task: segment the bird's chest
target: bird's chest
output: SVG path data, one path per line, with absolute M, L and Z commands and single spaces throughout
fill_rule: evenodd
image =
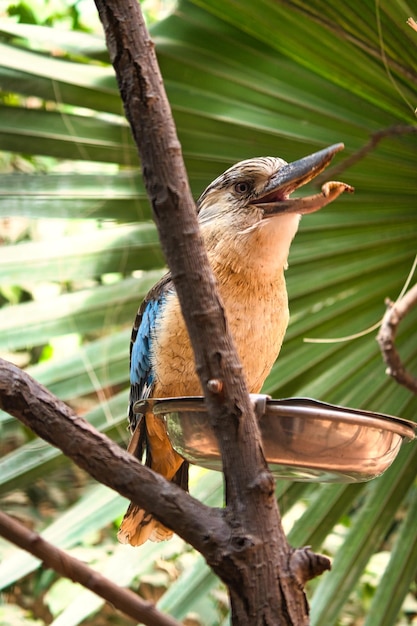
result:
M 219 284 L 219 289 L 225 308 L 230 330 L 234 339 L 243 368 L 249 391 L 254 393 L 259 392 L 279 352 L 288 322 L 288 306 L 284 277 L 282 279 L 264 284 L 258 280 L 251 285 L 238 279 Z M 201 387 L 195 371 L 194 357 L 177 297 L 173 294 L 168 298 L 163 315 L 155 331 L 152 354 L 153 366 L 156 375 L 155 382 L 154 396 L 160 397 L 201 394 Z
M 253 393 L 259 392 L 279 353 L 288 322 L 288 306 L 286 289 L 284 282 L 279 289 L 277 285 L 264 287 L 258 284 L 243 298 L 233 297 L 226 299 L 226 308 L 231 332 L 236 344 L 243 367 L 249 391 Z

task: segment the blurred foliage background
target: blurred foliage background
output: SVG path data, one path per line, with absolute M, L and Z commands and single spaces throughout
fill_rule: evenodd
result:
M 147 0 L 143 5 L 156 46 L 195 196 L 232 162 L 259 155 L 279 155 L 289 161 L 341 140 L 347 145 L 336 165 L 368 144 L 375 133 L 387 130 L 386 137 L 372 143 L 364 156 L 339 175 L 357 191 L 303 221 L 292 249 L 287 277 L 292 316 L 282 353 L 266 383 L 264 391 L 276 397 L 307 396 L 335 403 L 416 419 L 417 399 L 386 376 L 373 330 L 352 340 L 306 344 L 304 338 L 334 339 L 360 333 L 382 319 L 385 298 L 398 298 L 416 255 L 416 136 L 417 34 L 405 23 L 414 8 L 402 0 L 364 0 L 354 3 L 293 0 L 241 0 L 182 0 L 177 4 Z M 165 269 L 133 146 L 92 0 L 38 0 L 0 4 L 0 354 L 21 366 L 108 435 L 125 445 L 130 327 L 142 297 Z M 313 626 L 391 626 L 417 623 L 416 575 L 417 571 L 417 448 L 405 445 L 393 466 L 381 477 L 365 485 L 279 483 L 276 490 L 291 544 L 309 545 L 334 557 L 333 570 L 309 585 Z M 0 507 L 121 584 L 128 585 L 189 625 L 213 626 L 229 623 L 226 592 L 199 556 L 179 539 L 134 549 L 116 544 L 115 533 L 127 502 L 91 480 L 53 448 L 35 437 L 7 414 L 0 414 Z M 132 624 L 92 594 L 42 568 L 35 559 L 0 540 L 0 623 L 62 626 Z M 193 468 L 190 491 L 197 497 L 215 506 L 222 504 L 221 475 Z M 397 338 L 405 366 L 417 372 L 416 312 L 405 318 Z

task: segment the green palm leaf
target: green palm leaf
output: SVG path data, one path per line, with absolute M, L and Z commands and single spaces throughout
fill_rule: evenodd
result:
M 405 23 L 412 7 L 398 0 L 383 5 L 364 0 L 360 8 L 315 0 L 244 2 L 210 0 L 182 1 L 173 15 L 152 27 L 157 50 L 195 196 L 230 163 L 250 156 L 272 154 L 293 160 L 327 144 L 344 141 L 346 149 L 337 164 L 366 145 L 372 133 L 393 129 L 339 177 L 356 187 L 355 197 L 343 197 L 316 215 L 305 218 L 292 248 L 287 276 L 292 315 L 282 352 L 264 387 L 274 397 L 302 395 L 415 419 L 417 399 L 386 376 L 374 332 L 349 341 L 330 343 L 305 343 L 304 338 L 336 338 L 357 334 L 382 319 L 385 298 L 398 298 L 416 255 L 415 99 L 417 55 L 417 37 Z M 137 166 L 137 155 L 124 118 L 118 91 L 102 38 L 3 21 L 0 26 L 0 80 L 3 87 L 0 123 L 1 149 L 44 158 L 51 172 L 25 174 L 8 171 L 0 178 L 0 216 L 23 216 L 31 221 L 46 218 L 97 220 L 87 234 L 70 232 L 38 242 L 7 243 L 0 251 L 0 283 L 4 296 L 17 287 L 35 298 L 37 287 L 46 281 L 55 286 L 54 299 L 5 304 L 0 311 L 0 344 L 3 350 L 30 350 L 66 333 L 78 333 L 83 344 L 78 354 L 60 356 L 32 367 L 30 372 L 62 398 L 71 401 L 115 388 L 116 396 L 87 414 L 89 420 L 118 440 L 124 439 L 129 327 L 141 298 L 160 274 L 163 262 Z M 361 576 L 372 555 L 390 545 L 393 554 L 366 616 L 368 626 L 394 626 L 415 572 L 415 448 L 408 445 L 385 476 L 365 485 L 290 485 L 280 481 L 277 490 L 292 543 L 331 551 L 336 536 L 339 543 L 332 571 L 311 587 L 312 624 L 340 624 L 353 593 L 361 589 Z M 0 493 L 25 486 L 64 462 L 59 452 L 34 439 L 2 458 Z M 181 618 L 191 610 L 206 612 L 209 624 L 221 619 L 198 600 L 216 590 L 217 581 L 196 559 L 192 587 L 185 572 L 160 602 Z M 416 312 L 405 318 L 398 335 L 398 346 L 406 367 L 417 372 Z M 91 601 L 90 610 L 80 610 L 80 603 L 69 604 L 65 619 L 75 625 L 101 605 Z M 219 477 L 207 475 L 193 486 L 202 499 Z M 13 432 L 14 422 L 2 413 L 0 431 Z M 124 584 L 140 572 L 133 567 Z

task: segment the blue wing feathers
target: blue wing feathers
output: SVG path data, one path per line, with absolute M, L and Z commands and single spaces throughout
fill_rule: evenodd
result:
M 155 374 L 152 364 L 153 339 L 156 327 L 164 306 L 167 292 L 173 289 L 171 275 L 167 274 L 150 291 L 140 307 L 132 330 L 130 360 L 130 381 L 129 418 L 131 430 L 135 428 L 137 420 L 132 407 L 137 400 L 150 397 L 155 380 Z
M 154 379 L 154 374 L 151 362 L 152 337 L 159 314 L 163 305 L 160 299 L 148 302 L 143 312 L 141 322 L 134 342 L 132 347 L 130 375 L 130 381 L 132 385 L 138 385 L 141 389 L 141 395 L 148 388 L 152 386 Z

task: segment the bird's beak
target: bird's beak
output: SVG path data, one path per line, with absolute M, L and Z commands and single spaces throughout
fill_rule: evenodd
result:
M 310 213 L 318 210 L 333 200 L 344 191 L 353 191 L 352 187 L 344 183 L 332 182 L 325 183 L 322 188 L 322 193 L 307 197 L 297 198 L 289 198 L 290 194 L 299 187 L 307 183 L 323 171 L 331 161 L 334 155 L 344 148 L 344 143 L 338 143 L 294 162 L 283 165 L 271 178 L 266 186 L 258 196 L 251 203 L 263 210 L 265 218 L 286 213 L 297 213 L 301 214 Z

